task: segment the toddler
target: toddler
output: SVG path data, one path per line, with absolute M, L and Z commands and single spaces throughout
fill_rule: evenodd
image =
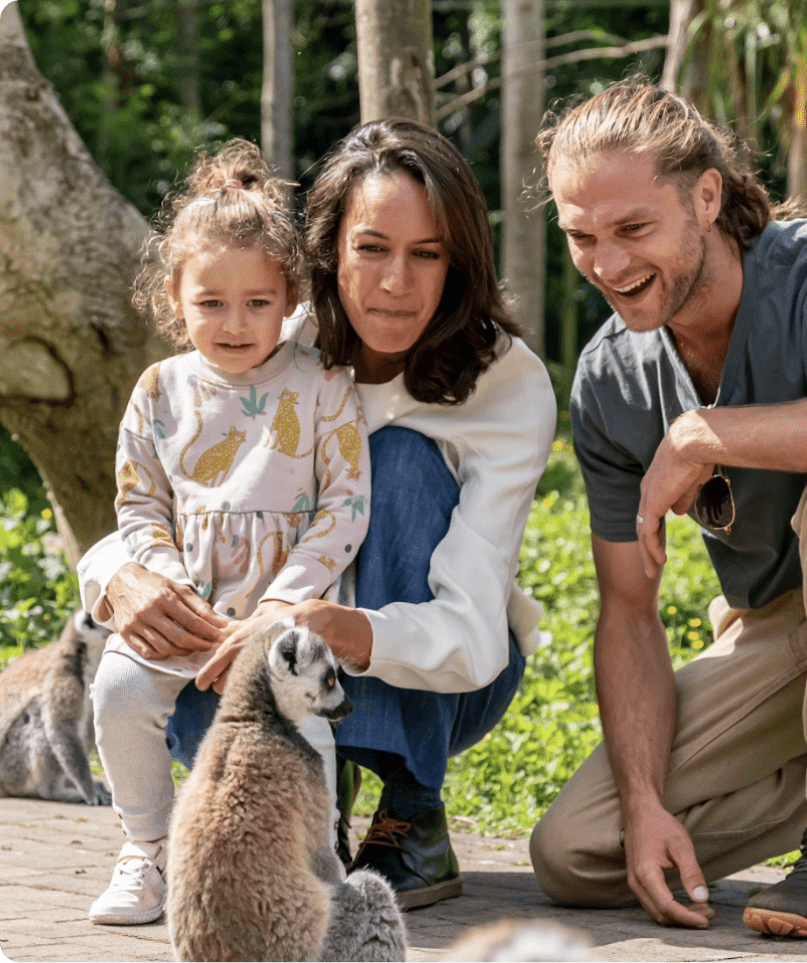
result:
M 271 612 L 316 596 L 340 602 L 340 579 L 365 537 L 369 515 L 370 477 L 366 427 L 353 384 L 344 369 L 322 370 L 317 350 L 280 339 L 282 321 L 296 309 L 302 262 L 297 231 L 283 204 L 283 186 L 272 177 L 256 146 L 236 139 L 214 156 L 200 155 L 184 192 L 168 200 L 156 256 L 148 254 L 136 284 L 136 300 L 150 311 L 157 327 L 184 352 L 150 367 L 138 380 L 122 422 L 116 460 L 118 526 L 130 559 L 193 589 L 223 616 L 241 621 L 257 611 Z M 92 905 L 89 918 L 96 923 L 133 924 L 153 921 L 162 914 L 165 897 L 166 838 L 174 789 L 165 730 L 179 694 L 214 653 L 208 650 L 162 659 L 146 658 L 115 634 L 109 640 L 93 688 L 97 743 L 126 837 L 108 889 Z M 322 754 L 335 801 L 335 763 L 332 734 L 326 721 L 312 718 L 303 733 Z

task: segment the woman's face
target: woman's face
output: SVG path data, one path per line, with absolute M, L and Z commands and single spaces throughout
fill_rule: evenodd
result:
M 340 301 L 362 345 L 355 372 L 358 382 L 384 383 L 403 370 L 407 353 L 420 337 L 433 317 L 441 300 L 449 264 L 447 241 L 441 234 L 423 186 L 402 170 L 391 174 L 370 174 L 352 186 L 339 230 L 337 279 Z

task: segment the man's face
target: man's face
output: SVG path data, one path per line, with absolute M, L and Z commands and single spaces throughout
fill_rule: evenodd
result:
M 657 177 L 653 156 L 615 151 L 600 153 L 582 164 L 562 157 L 550 168 L 550 185 L 559 211 L 559 223 L 567 237 L 572 258 L 579 271 L 601 291 L 628 328 L 637 331 L 653 330 L 667 324 L 686 325 L 698 319 L 706 291 L 708 275 L 705 236 L 691 205 L 684 205 L 675 184 Z

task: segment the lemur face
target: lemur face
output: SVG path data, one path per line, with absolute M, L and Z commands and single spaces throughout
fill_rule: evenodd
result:
M 332 652 L 323 639 L 304 626 L 276 623 L 279 633 L 271 643 L 268 659 L 274 694 L 280 712 L 292 721 L 298 722 L 307 715 L 321 716 L 331 721 L 338 721 L 353 712 L 353 704 L 344 691 L 338 679 L 336 662 Z

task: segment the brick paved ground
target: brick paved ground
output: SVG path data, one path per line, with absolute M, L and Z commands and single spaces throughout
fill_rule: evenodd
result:
M 86 913 L 91 902 L 106 886 L 123 838 L 112 809 L 25 800 L 0 799 L 0 951 L 15 963 L 35 961 L 91 961 L 95 963 L 173 960 L 165 923 L 134 927 L 105 927 L 90 925 Z M 552 906 L 537 888 L 529 863 L 526 840 L 508 840 L 451 832 L 464 876 L 465 890 L 463 897 L 407 914 L 410 962 L 446 959 L 444 948 L 470 928 L 507 917 L 556 920 L 585 932 L 594 944 L 591 960 L 715 961 L 736 960 L 807 960 L 807 943 L 765 940 L 748 931 L 741 922 L 742 909 L 751 888 L 782 877 L 780 871 L 760 868 L 720 882 L 714 887 L 712 900 L 718 914 L 707 932 L 659 929 L 640 909 L 613 911 L 571 911 Z

